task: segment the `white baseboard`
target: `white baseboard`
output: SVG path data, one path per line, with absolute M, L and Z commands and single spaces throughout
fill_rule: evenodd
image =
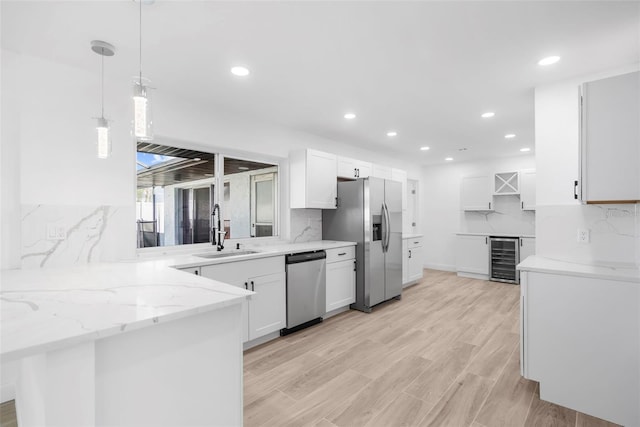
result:
M 439 264 L 425 263 L 423 266 L 424 268 L 437 270 L 454 272 L 457 270 L 456 269 L 455 265 Z
M 463 272 L 457 272 L 457 275 L 461 277 L 471 278 L 475 279 L 484 280 L 489 280 L 489 276 L 484 274 L 471 273 Z
M 276 331 L 256 339 L 243 343 L 243 351 L 245 351 L 249 349 L 265 343 L 272 340 L 277 338 L 280 337 L 280 331 Z
M 8 401 L 15 400 L 15 386 L 12 384 L 6 384 L 8 385 L 4 385 L 0 386 L 0 402 L 4 403 Z
M 323 319 L 327 319 L 336 315 L 350 310 L 350 308 L 349 306 L 345 306 L 331 311 L 327 313 L 323 316 Z

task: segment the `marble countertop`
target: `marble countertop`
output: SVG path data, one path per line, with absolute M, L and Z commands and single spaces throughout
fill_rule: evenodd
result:
M 402 238 L 404 239 L 419 238 L 423 237 L 423 234 L 419 234 L 403 233 Z
M 511 234 L 503 233 L 489 233 L 487 232 L 483 233 L 461 232 L 457 232 L 456 235 L 462 235 L 483 236 L 506 237 L 514 237 L 531 238 L 535 238 L 535 235 L 531 235 L 515 233 L 509 233 Z
M 565 275 L 607 279 L 640 283 L 640 269 L 633 265 L 628 264 L 620 265 L 603 265 L 583 264 L 563 261 L 534 255 L 528 257 L 517 266 L 517 270 Z
M 165 266 L 179 268 L 184 268 L 225 263 L 248 260 L 309 251 L 320 250 L 325 250 L 356 245 L 356 242 L 329 241 L 324 240 L 322 241 L 316 241 L 300 243 L 288 243 L 284 242 L 273 244 L 260 246 L 248 245 L 241 245 L 240 251 L 251 250 L 257 251 L 256 253 L 233 256 L 227 256 L 219 258 L 205 258 L 197 256 L 197 254 L 214 254 L 217 252 L 215 246 L 210 246 L 209 249 L 201 248 L 187 254 L 168 254 L 160 257 L 146 258 L 150 261 L 153 262 L 159 267 Z M 228 253 L 238 252 L 235 249 L 227 248 L 222 251 Z
M 224 263 L 312 250 L 337 248 L 356 244 L 351 242 L 319 241 L 295 244 L 283 243 L 267 246 L 242 248 L 259 250 L 260 253 L 214 259 L 199 258 L 191 254 L 179 254 L 119 263 L 90 264 L 64 268 L 50 268 L 18 270 L 1 270 L 0 277 L 2 285 L 0 292 L 1 334 L 2 344 L 0 354 L 4 360 L 15 359 L 34 354 L 58 349 L 177 319 L 239 303 L 253 292 L 171 268 Z

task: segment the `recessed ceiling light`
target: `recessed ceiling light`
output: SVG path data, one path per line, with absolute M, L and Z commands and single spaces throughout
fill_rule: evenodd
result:
M 425 151 L 429 150 L 431 148 L 427 146 L 422 146 L 424 147 L 420 147 L 420 150 Z
M 196 162 L 201 160 L 201 158 L 197 157 L 192 159 L 194 160 L 192 161 L 196 161 Z
M 490 118 L 495 116 L 495 113 L 493 112 L 486 112 L 481 115 L 482 118 Z
M 237 76 L 244 77 L 244 76 L 248 76 L 250 73 L 249 69 L 245 68 L 247 67 L 239 66 L 235 66 L 231 68 L 231 73 Z
M 249 168 L 245 166 L 238 166 L 238 169 L 241 170 L 249 170 Z
M 357 116 L 353 113 L 346 113 L 345 115 L 344 113 L 344 118 L 350 120 L 357 118 L 355 117 Z
M 529 152 L 531 149 L 527 147 L 523 148 L 521 148 L 520 151 L 523 152 Z
M 445 158 L 445 161 L 451 161 L 454 159 L 452 157 L 449 157 Z
M 511 139 L 516 137 L 516 135 L 514 134 L 507 134 L 503 137 L 505 137 L 505 139 Z
M 539 61 L 538 60 L 538 65 L 545 66 L 551 65 L 558 62 L 561 58 L 558 56 L 551 56 L 544 58 Z
M 389 131 L 388 133 L 387 131 L 387 136 L 392 137 L 393 137 L 397 136 L 397 132 L 395 131 Z

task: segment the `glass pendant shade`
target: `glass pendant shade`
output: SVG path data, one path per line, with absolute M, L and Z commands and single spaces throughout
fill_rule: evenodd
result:
M 134 121 L 133 125 L 135 138 L 140 141 L 149 141 L 153 140 L 152 118 L 149 95 L 149 88 L 139 81 L 135 81 L 133 90 L 134 112 Z
M 103 117 L 97 119 L 97 123 L 96 127 L 97 131 L 97 148 L 98 158 L 105 159 L 109 157 L 111 153 L 111 139 L 109 125 L 107 120 Z

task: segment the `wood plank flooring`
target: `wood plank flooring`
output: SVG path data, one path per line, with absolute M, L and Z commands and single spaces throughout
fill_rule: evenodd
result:
M 402 300 L 385 303 L 369 314 L 353 311 L 343 313 L 313 327 L 247 351 L 244 358 L 244 426 L 314 426 L 331 427 L 454 426 L 490 427 L 499 426 L 556 426 L 560 427 L 615 426 L 610 423 L 540 400 L 537 383 L 523 379 L 519 372 L 519 286 L 457 277 L 454 273 L 425 270 L 425 279 L 420 283 L 404 290 Z
M 376 308 L 372 314 L 348 311 L 310 328 L 247 351 L 244 356 L 244 426 L 389 427 L 397 426 L 510 427 L 527 426 L 607 427 L 613 424 L 540 400 L 537 383 L 523 379 L 519 373 L 519 286 L 461 278 L 453 273 L 425 270 L 425 280 L 405 290 L 401 301 L 392 301 Z M 16 426 L 14 402 L 2 403 L 0 421 L 2 427 Z

